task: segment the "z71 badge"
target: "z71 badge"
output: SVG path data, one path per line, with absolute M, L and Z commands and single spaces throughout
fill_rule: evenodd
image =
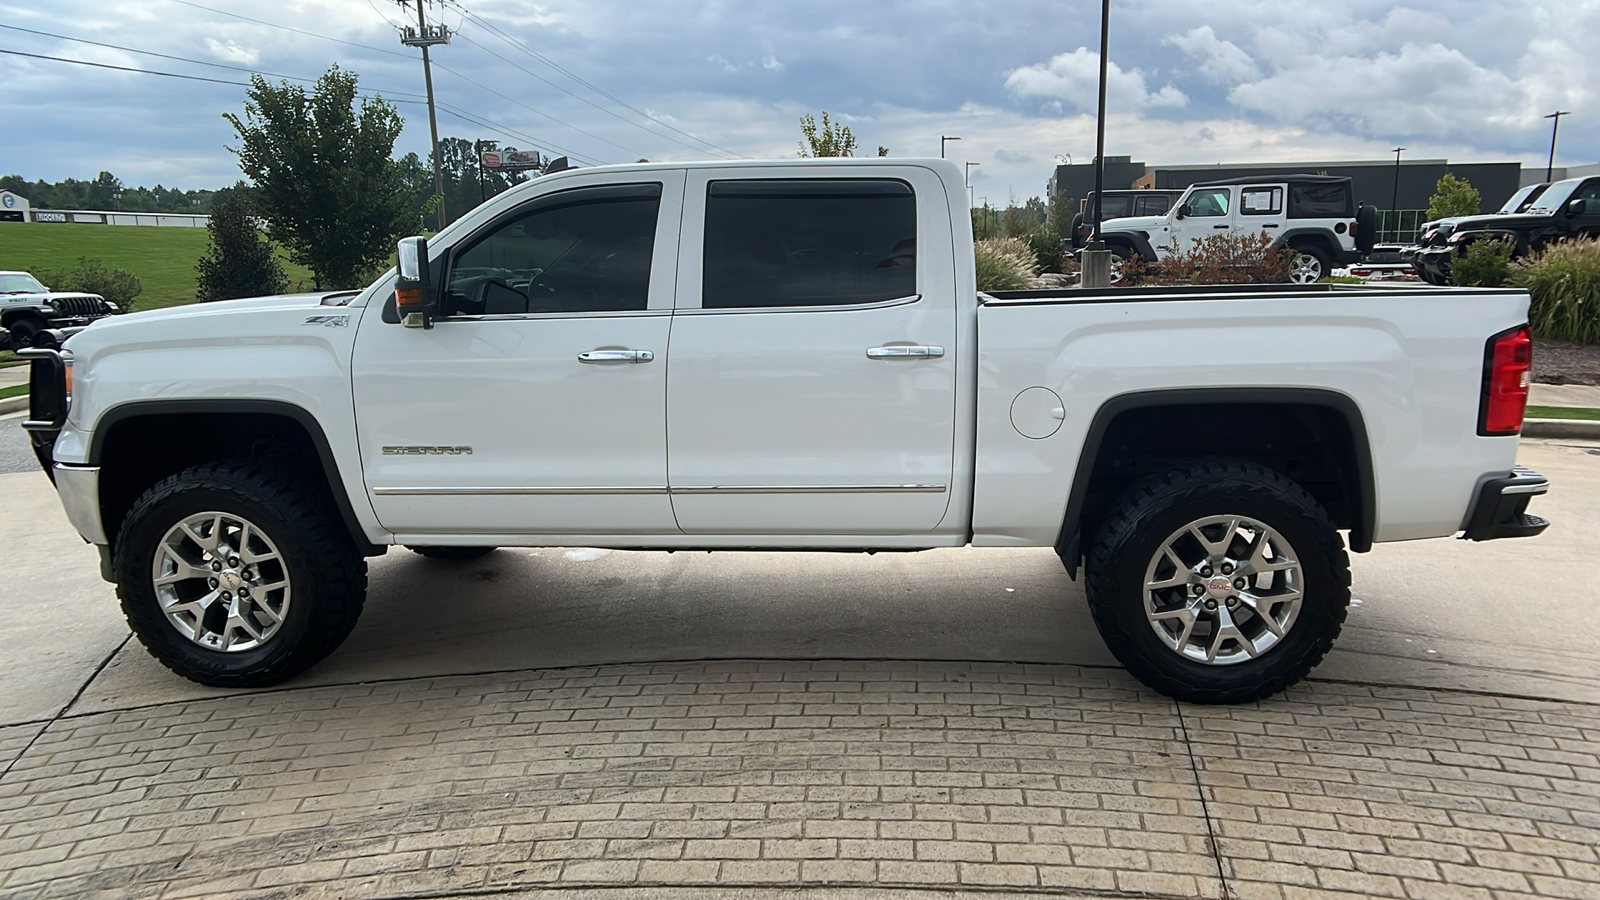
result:
M 382 446 L 383 455 L 470 455 L 474 452 L 472 446 Z

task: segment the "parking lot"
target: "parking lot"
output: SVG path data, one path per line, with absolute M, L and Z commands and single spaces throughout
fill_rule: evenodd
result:
M 1600 530 L 1600 444 L 1529 440 L 1521 459 L 1555 484 L 1533 509 L 1555 523 L 1539 538 L 1477 545 L 1448 540 L 1384 546 L 1354 559 L 1354 605 L 1339 643 L 1311 680 L 1277 699 L 1240 707 L 1181 706 L 1144 689 L 1117 667 L 1094 630 L 1080 591 L 1049 551 L 952 550 L 910 554 L 636 553 L 574 548 L 504 550 L 472 563 L 432 562 L 399 549 L 372 561 L 368 610 L 350 641 L 326 663 L 279 689 L 249 693 L 202 688 L 166 674 L 128 635 L 91 550 L 71 532 L 46 479 L 28 466 L 12 417 L 0 421 L 0 491 L 6 496 L 0 578 L 0 896 L 262 896 L 423 897 L 548 891 L 565 896 L 793 896 L 798 888 L 839 896 L 953 896 L 953 891 L 1176 897 L 1597 897 L 1600 887 L 1600 687 L 1592 539 Z

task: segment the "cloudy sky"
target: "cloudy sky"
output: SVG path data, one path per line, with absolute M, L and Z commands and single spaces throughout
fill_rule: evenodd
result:
M 897 156 L 937 156 L 940 134 L 961 136 L 948 155 L 972 163 L 977 193 L 996 202 L 1040 194 L 1057 155 L 1083 161 L 1093 157 L 1099 3 L 1088 0 L 701 0 L 429 0 L 428 15 L 456 30 L 455 42 L 434 52 L 441 135 L 496 138 L 593 162 L 796 155 L 799 114 L 826 110 L 850 125 L 867 154 L 881 144 Z M 1321 0 L 1114 0 L 1107 152 L 1159 164 L 1387 158 L 1401 144 L 1407 157 L 1544 162 L 1551 136 L 1546 113 L 1563 108 L 1558 165 L 1600 161 L 1600 0 Z M 399 102 L 408 124 L 396 150 L 426 152 L 427 123 L 417 51 L 399 46 L 394 26 L 416 16 L 392 0 L 0 0 L 0 141 L 0 172 L 53 180 L 110 170 L 129 184 L 218 187 L 238 178 L 223 112 L 241 110 L 243 87 L 63 63 L 21 53 L 235 82 L 249 77 L 241 69 L 311 79 L 336 62 L 360 75 L 362 87 Z

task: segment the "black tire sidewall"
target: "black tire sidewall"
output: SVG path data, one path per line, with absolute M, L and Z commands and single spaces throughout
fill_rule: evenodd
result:
M 1108 642 L 1114 654 L 1137 678 L 1171 696 L 1198 702 L 1237 702 L 1269 695 L 1298 680 L 1324 655 L 1343 624 L 1349 588 L 1334 566 L 1344 557 L 1337 533 L 1314 502 L 1296 503 L 1268 485 L 1235 483 L 1213 488 L 1202 485 L 1178 495 L 1157 496 L 1144 509 L 1129 538 L 1102 558 L 1110 570 L 1096 574 L 1109 581 L 1112 597 L 1090 597 L 1096 618 L 1111 616 L 1122 639 Z M 1291 545 L 1301 564 L 1304 582 L 1302 605 L 1287 635 L 1260 657 L 1231 665 L 1210 665 L 1183 658 L 1159 639 L 1146 615 L 1145 571 L 1168 537 L 1193 521 L 1217 515 L 1238 515 L 1258 520 L 1277 531 Z
M 113 561 L 124 613 L 143 645 L 165 664 L 186 677 L 202 683 L 225 686 L 267 683 L 277 679 L 256 674 L 298 668 L 292 660 L 307 639 L 318 597 L 315 559 L 303 540 L 304 531 L 281 512 L 242 491 L 210 484 L 168 496 L 143 509 L 137 504 L 121 534 Z M 276 634 L 261 647 L 235 652 L 208 650 L 181 633 L 160 608 L 152 578 L 152 564 L 159 543 L 170 528 L 189 516 L 209 510 L 240 516 L 263 531 L 279 552 L 291 584 L 290 603 L 286 619 Z

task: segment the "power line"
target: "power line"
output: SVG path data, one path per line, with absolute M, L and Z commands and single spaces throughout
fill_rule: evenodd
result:
M 143 69 L 40 54 L 36 54 L 0 48 L 0 53 L 29 58 L 54 61 L 141 74 L 148 74 L 180 79 L 248 87 L 253 86 L 248 82 L 243 82 Z
M 251 87 L 253 83 L 116 65 L 42 54 L 37 54 L 0 48 L 0 54 L 67 63 L 133 73 L 236 86 Z M 539 149 L 558 152 L 589 165 L 600 165 L 604 163 L 564 149 L 557 145 L 499 125 L 472 115 L 445 104 L 439 104 L 440 108 L 459 119 L 506 136 L 522 140 Z M 426 101 L 418 99 L 391 99 L 396 104 L 422 105 Z M 375 94 L 365 93 L 356 94 L 362 99 L 382 99 L 385 92 Z M 310 79 L 296 79 L 304 82 Z
M 458 78 L 558 124 L 608 144 L 636 156 L 648 156 L 646 154 L 615 142 L 549 115 L 512 97 L 480 83 L 435 61 L 434 66 Z
M 527 46 L 523 43 L 464 7 L 458 0 L 443 0 L 458 9 L 466 19 L 470 19 L 504 41 L 514 46 L 560 73 L 606 98 L 656 124 L 710 147 L 738 158 L 741 154 L 671 125 L 615 96 Z M 643 127 L 634 122 L 629 122 L 637 127 Z
M 414 58 L 406 54 L 365 45 L 305 30 L 253 18 L 240 14 L 206 6 L 186 0 L 171 0 L 173 2 L 198 9 L 288 31 L 369 51 L 398 57 L 410 60 Z
M 315 79 L 270 72 L 239 66 L 190 58 L 47 32 L 0 23 L 2 28 L 48 37 L 164 59 L 211 67 L 243 72 L 256 75 L 306 83 L 315 83 Z M 400 96 L 421 96 L 408 92 L 387 92 Z M 168 73 L 150 72 L 152 74 L 166 74 Z M 59 61 L 75 61 L 63 59 Z
M 685 143 L 674 138 L 651 130 L 560 85 L 474 41 L 469 36 L 457 34 L 460 39 L 534 78 L 586 104 L 631 126 L 639 128 L 654 137 L 665 139 L 698 153 L 705 153 L 705 149 Z
M 407 54 L 387 50 L 344 40 L 276 23 L 250 17 L 228 11 L 217 9 L 187 0 L 173 0 L 173 2 L 210 12 L 233 17 L 256 24 L 288 31 L 294 33 L 314 37 L 352 47 L 402 58 L 409 60 L 415 59 Z M 640 156 L 648 155 L 626 148 L 558 119 L 497 92 L 440 65 L 435 63 L 438 67 L 471 83 L 478 87 L 496 94 L 559 124 L 622 149 Z M 576 160 L 585 161 L 592 165 L 597 164 L 587 157 L 569 151 L 563 150 L 558 146 L 547 142 L 540 142 L 535 146 L 552 148 Z M 409 92 L 390 92 L 395 95 L 416 97 L 421 95 Z M 389 24 L 394 28 L 394 23 L 374 7 L 374 11 Z M 435 104 L 442 107 L 444 104 Z M 481 127 L 491 127 L 485 125 Z M 498 133 L 506 133 L 502 131 Z

